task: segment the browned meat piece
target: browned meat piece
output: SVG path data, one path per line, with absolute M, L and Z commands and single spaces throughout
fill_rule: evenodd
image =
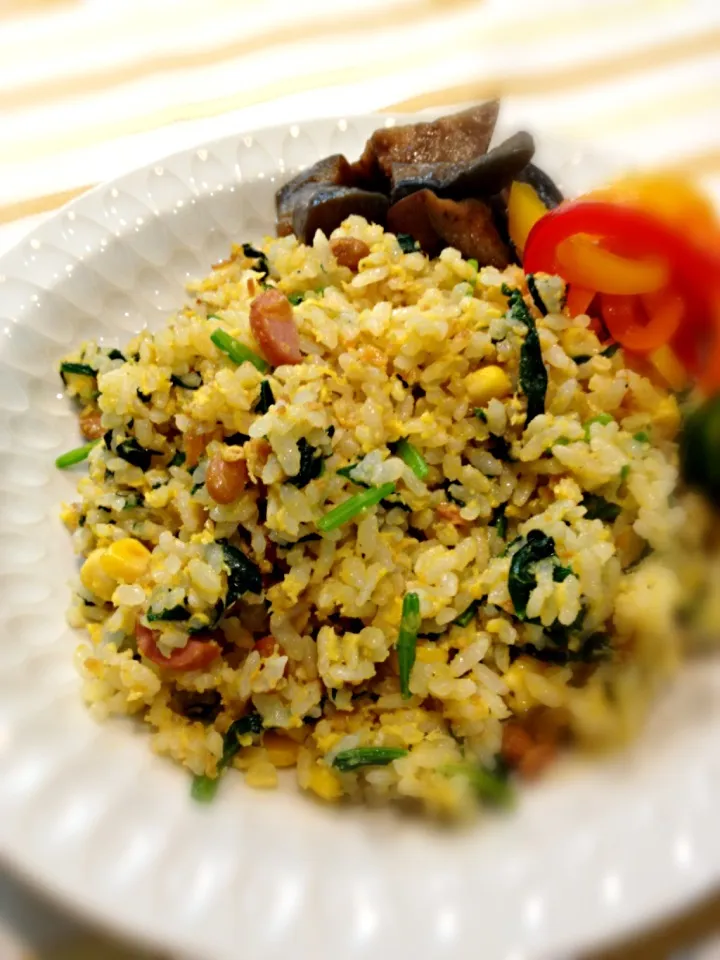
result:
M 391 163 L 391 203 L 395 203 L 412 192 L 426 188 L 441 196 L 456 199 L 471 197 L 488 197 L 508 186 L 528 165 L 534 153 L 534 141 L 528 133 L 519 132 L 485 154 L 464 162 L 455 163 L 419 164 Z
M 350 187 L 353 183 L 353 176 L 349 163 L 343 155 L 337 154 L 323 159 L 314 164 L 283 185 L 276 193 L 277 230 L 278 236 L 286 236 L 293 232 L 292 223 L 294 209 L 297 203 L 298 192 L 309 184 L 324 183 Z
M 435 256 L 443 246 L 453 246 L 467 258 L 475 258 L 480 266 L 491 265 L 503 270 L 510 262 L 509 250 L 496 229 L 490 209 L 486 203 L 476 200 L 453 201 L 439 198 L 429 190 L 423 190 L 407 197 L 391 207 L 388 216 L 388 228 L 396 233 L 408 233 L 416 239 L 429 256 Z
M 442 247 L 442 240 L 431 223 L 428 212 L 426 200 L 431 191 L 423 190 L 412 194 L 392 205 L 388 211 L 387 222 L 388 229 L 395 234 L 408 234 L 414 238 L 428 255 L 432 257 L 436 255 Z
M 333 240 L 331 244 L 331 249 L 339 265 L 346 267 L 353 271 L 357 271 L 359 262 L 370 254 L 370 248 L 366 243 L 358 239 L 346 237 Z
M 364 182 L 374 182 L 378 176 L 390 179 L 392 163 L 406 163 L 415 164 L 469 161 L 485 153 L 492 137 L 499 111 L 499 101 L 493 100 L 481 105 L 434 121 L 405 125 L 377 130 L 370 139 L 360 160 L 352 165 L 354 173 Z
M 309 184 L 297 191 L 293 215 L 293 231 L 301 242 L 312 243 L 315 233 L 319 228 L 327 236 L 349 216 L 355 214 L 363 216 L 367 221 L 385 225 L 389 201 L 385 195 L 356 188 L 319 184 Z

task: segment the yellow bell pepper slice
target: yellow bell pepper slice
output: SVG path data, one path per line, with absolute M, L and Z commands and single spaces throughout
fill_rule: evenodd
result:
M 511 185 L 507 205 L 508 227 L 509 235 L 518 253 L 521 254 L 531 229 L 538 220 L 547 212 L 547 208 L 531 185 L 515 180 Z
M 668 263 L 657 259 L 632 259 L 619 256 L 602 247 L 589 237 L 575 236 L 562 242 L 558 247 L 556 256 L 563 276 L 568 282 L 590 290 L 612 295 L 631 295 L 653 293 L 668 284 L 670 275 Z

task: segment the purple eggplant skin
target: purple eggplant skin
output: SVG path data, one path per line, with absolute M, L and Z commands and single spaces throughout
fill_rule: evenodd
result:
M 541 200 L 548 209 L 553 209 L 565 200 L 564 195 L 549 175 L 533 163 L 529 163 L 525 168 L 515 179 L 528 184 L 535 190 Z
M 296 193 L 293 214 L 293 231 L 301 242 L 311 244 L 318 229 L 328 236 L 350 215 L 355 214 L 363 217 L 370 222 L 385 226 L 389 204 L 388 197 L 383 194 L 352 187 L 346 187 L 323 183 L 321 184 L 308 184 Z
M 277 220 L 277 232 L 279 237 L 292 233 L 293 214 L 298 202 L 298 197 L 309 184 L 331 184 L 341 186 L 353 186 L 355 181 L 348 161 L 342 154 L 335 154 L 320 160 L 297 175 L 278 189 L 275 196 Z
M 486 198 L 499 192 L 510 184 L 529 164 L 534 154 L 535 146 L 531 135 L 522 131 L 515 134 L 485 154 L 472 160 L 460 163 L 416 164 L 393 164 L 391 205 L 412 193 L 422 189 L 429 189 L 439 197 L 451 199 Z

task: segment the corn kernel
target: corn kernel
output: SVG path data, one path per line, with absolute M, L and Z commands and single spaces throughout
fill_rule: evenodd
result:
M 117 585 L 116 580 L 105 571 L 101 562 L 104 556 L 105 551 L 99 548 L 92 551 L 84 563 L 80 571 L 80 579 L 85 588 L 104 601 L 109 602 Z
M 473 404 L 482 405 L 494 398 L 498 399 L 506 396 L 512 392 L 512 384 L 507 374 L 501 367 L 494 365 L 489 365 L 472 372 L 466 376 L 465 381 L 466 390 L 470 400 Z
M 268 757 L 271 764 L 278 768 L 295 767 L 300 749 L 300 744 L 293 740 L 287 737 L 272 731 L 267 731 L 263 738 L 263 744 L 267 752 Z
M 316 793 L 318 796 L 327 801 L 335 801 L 343 794 L 342 786 L 338 778 L 328 767 L 316 765 L 311 771 L 309 783 L 309 789 Z
M 274 766 L 269 761 L 259 761 L 250 766 L 245 775 L 245 781 L 250 787 L 258 789 L 272 789 L 276 787 L 278 782 L 277 772 Z
M 134 538 L 126 538 L 115 542 L 107 548 L 100 560 L 100 564 L 105 573 L 116 580 L 128 583 L 132 583 L 144 575 L 150 562 L 150 553 L 144 545 Z

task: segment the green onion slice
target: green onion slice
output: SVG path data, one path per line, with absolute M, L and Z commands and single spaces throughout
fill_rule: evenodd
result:
M 372 487 L 350 498 L 329 511 L 317 521 L 317 527 L 323 532 L 329 532 L 336 529 L 351 520 L 366 508 L 378 504 L 382 499 L 395 492 L 395 485 L 392 481 L 377 487 Z
M 403 602 L 400 629 L 396 646 L 398 656 L 401 692 L 404 699 L 410 698 L 411 694 L 409 687 L 410 676 L 416 657 L 416 650 L 417 636 L 421 622 L 419 597 L 416 592 L 406 593 Z
M 100 441 L 98 438 L 82 446 L 69 451 L 59 456 L 55 461 L 56 467 L 63 469 L 84 461 L 89 455 L 91 451 Z
M 397 443 L 395 451 L 397 454 L 420 480 L 424 480 L 427 476 L 429 469 L 428 464 L 416 448 L 406 439 L 402 439 Z
M 239 365 L 245 362 L 250 362 L 262 373 L 269 371 L 269 364 L 261 357 L 239 341 L 218 327 L 211 335 L 212 342 L 234 362 Z
M 372 765 L 377 766 L 387 765 L 393 761 L 407 755 L 409 750 L 403 748 L 381 747 L 360 747 L 342 751 L 337 754 L 333 761 L 333 766 L 343 772 L 351 771 L 360 767 Z

